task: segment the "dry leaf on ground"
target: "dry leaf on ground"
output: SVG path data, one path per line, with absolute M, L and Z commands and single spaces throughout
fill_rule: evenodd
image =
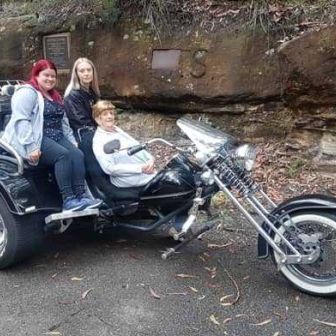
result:
M 169 293 L 165 293 L 168 295 L 180 295 L 185 296 L 188 294 L 185 292 L 171 292 Z
M 155 292 L 150 286 L 149 288 L 150 294 L 156 299 L 161 299 L 161 296 L 156 293 Z
M 94 289 L 92 288 L 90 289 L 89 289 L 82 293 L 82 299 L 85 299 L 88 294 L 89 293 Z
M 228 298 L 232 297 L 235 295 L 233 294 L 228 294 L 230 295 L 226 295 L 220 298 L 220 302 L 222 302 Z
M 259 326 L 261 326 L 271 323 L 272 319 L 270 319 L 257 323 L 253 324 L 255 323 L 251 323 L 250 325 Z
M 213 244 L 209 243 L 208 246 L 208 248 L 221 248 L 226 247 L 232 245 L 232 242 L 228 242 L 230 243 L 222 244 Z
M 221 325 L 220 324 L 214 315 L 213 313 L 210 317 L 211 322 L 212 322 L 217 325 Z
M 82 278 L 76 277 L 72 277 L 71 280 L 72 281 L 80 281 L 84 279 Z
M 176 274 L 176 277 L 183 278 L 196 278 L 199 276 L 194 275 L 184 274 Z
M 332 327 L 336 327 L 336 323 L 329 322 L 323 321 L 317 320 L 319 319 L 315 319 L 313 320 L 321 324 Z

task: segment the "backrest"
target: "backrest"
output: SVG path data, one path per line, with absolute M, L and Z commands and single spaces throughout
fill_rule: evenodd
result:
M 94 133 L 95 132 L 89 131 L 83 134 L 79 147 L 84 154 L 84 158 L 85 162 L 87 177 L 87 181 L 91 191 L 97 197 L 101 197 L 102 192 L 104 200 L 108 203 L 112 202 L 128 200 L 137 201 L 139 198 L 139 194 L 140 188 L 118 188 L 112 184 L 108 175 L 104 173 L 95 157 L 92 147 L 92 141 Z
M 0 131 L 1 133 L 4 129 L 10 118 L 11 114 L 11 98 L 15 92 L 18 87 L 23 84 L 23 81 L 17 80 L 0 80 Z

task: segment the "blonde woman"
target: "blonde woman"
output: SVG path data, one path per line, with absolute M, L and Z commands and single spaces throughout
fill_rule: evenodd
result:
M 71 79 L 65 91 L 64 102 L 67 115 L 77 141 L 81 141 L 81 137 L 87 132 L 93 133 L 96 127 L 95 121 L 92 117 L 92 105 L 96 103 L 100 96 L 100 92 L 98 84 L 98 78 L 96 69 L 92 61 L 86 58 L 78 58 L 75 62 L 72 70 Z

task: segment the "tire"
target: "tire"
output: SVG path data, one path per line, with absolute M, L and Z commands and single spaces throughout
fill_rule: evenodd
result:
M 43 240 L 43 234 L 42 223 L 38 215 L 34 215 L 19 216 L 11 214 L 4 200 L 0 197 L 0 269 L 6 268 L 18 262 L 31 256 L 38 251 Z
M 291 215 L 291 219 L 302 233 L 311 234 L 319 232 L 321 233 L 325 230 L 329 233 L 323 233 L 325 235 L 319 241 L 321 252 L 320 258 L 312 264 L 305 265 L 299 264 L 281 265 L 279 255 L 276 251 L 272 250 L 272 254 L 273 260 L 283 276 L 294 286 L 303 292 L 319 296 L 336 296 L 336 217 L 330 214 L 321 212 L 309 212 L 301 212 Z M 279 235 L 275 234 L 274 240 L 279 246 L 280 240 Z M 284 226 L 280 226 L 279 231 L 286 236 L 285 230 Z M 314 230 L 313 226 L 320 227 L 320 230 Z M 303 249 L 294 245 L 301 253 Z M 322 269 L 327 268 L 327 272 Z

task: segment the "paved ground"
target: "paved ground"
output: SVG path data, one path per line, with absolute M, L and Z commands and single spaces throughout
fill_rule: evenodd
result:
M 335 335 L 336 329 L 321 322 L 336 323 L 336 299 L 323 299 L 302 294 L 291 287 L 277 272 L 270 261 L 260 261 L 255 258 L 255 238 L 251 230 L 244 231 L 233 232 L 223 231 L 209 235 L 202 241 L 195 241 L 172 259 L 163 262 L 160 257 L 160 251 L 170 244 L 168 240 L 149 237 L 126 237 L 127 241 L 118 239 L 92 240 L 82 238 L 74 233 L 56 237 L 48 242 L 48 248 L 38 256 L 13 268 L 0 273 L 0 336 L 34 335 L 97 336 L 112 335 L 116 336 L 173 335 L 193 336 L 204 335 L 268 335 L 272 336 L 289 335 Z M 230 305 L 237 295 L 239 289 L 239 301 L 234 305 Z M 223 225 L 233 227 L 233 218 Z M 213 246 L 208 244 L 227 246 Z

